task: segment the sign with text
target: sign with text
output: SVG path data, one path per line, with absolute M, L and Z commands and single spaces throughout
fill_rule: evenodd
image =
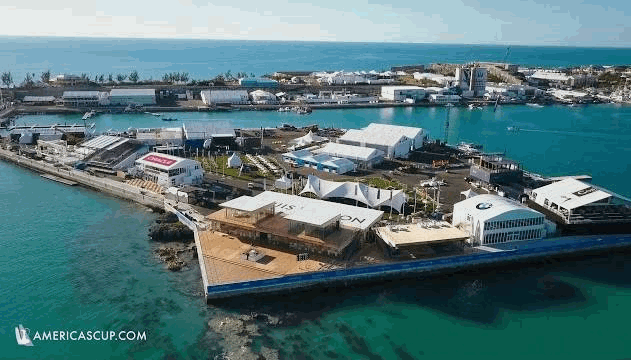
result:
M 149 155 L 142 160 L 150 162 L 157 164 L 165 166 L 170 166 L 177 162 L 176 160 L 155 155 Z

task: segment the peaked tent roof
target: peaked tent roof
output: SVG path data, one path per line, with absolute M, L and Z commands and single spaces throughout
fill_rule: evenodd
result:
M 301 137 L 291 140 L 290 142 L 299 146 L 307 145 L 316 142 L 318 142 L 327 140 L 327 138 L 316 135 L 311 132 L 313 131 L 309 131 L 309 133 Z
M 363 203 L 373 208 L 378 208 L 382 206 L 389 206 L 400 212 L 404 203 L 406 203 L 406 196 L 404 190 L 388 190 L 371 187 L 363 184 L 351 182 L 338 182 L 323 180 L 313 175 L 309 175 L 306 185 L 300 194 L 307 193 L 312 193 L 322 199 L 333 198 L 343 198 L 352 199 Z
M 227 163 L 228 167 L 232 168 L 239 167 L 242 165 L 242 162 L 239 156 L 235 153 L 234 153 L 228 158 Z

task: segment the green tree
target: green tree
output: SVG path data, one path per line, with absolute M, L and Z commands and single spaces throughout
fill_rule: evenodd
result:
M 225 79 L 229 81 L 233 79 L 233 74 L 232 76 L 231 70 L 227 70 L 229 71 L 226 71 L 225 76 L 224 74 Z
M 250 77 L 255 78 L 255 74 L 253 72 L 252 74 L 251 72 Z
M 188 72 L 184 72 L 180 74 L 180 81 L 185 82 L 185 83 L 188 82 L 189 78 L 189 74 Z
M 134 70 L 130 73 L 129 78 L 129 80 L 133 83 L 137 83 L 139 78 L 138 72 L 135 70 Z
M 116 78 L 119 83 L 124 81 L 127 77 L 127 75 L 125 74 L 117 74 Z
M 50 74 L 51 76 L 50 70 L 47 70 L 43 72 L 42 73 L 40 76 L 41 81 L 44 83 L 49 83 L 50 79 Z
M 26 73 L 23 85 L 28 88 L 32 87 L 34 83 L 33 81 L 35 74 L 33 73 Z
M 2 73 L 1 78 L 3 84 L 8 87 L 9 86 L 13 83 L 12 73 L 9 71 Z
M 112 83 L 114 82 L 113 77 L 114 76 L 110 73 L 109 75 L 108 73 L 108 83 Z
M 99 77 L 99 83 L 104 83 L 104 79 L 105 77 L 102 73 Z

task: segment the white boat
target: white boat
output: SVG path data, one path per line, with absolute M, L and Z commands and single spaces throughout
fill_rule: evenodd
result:
M 470 143 L 462 142 L 458 144 L 457 149 L 467 154 L 473 154 L 480 153 L 483 146 L 479 145 Z
M 33 346 L 32 340 L 30 338 L 28 333 L 29 333 L 28 329 L 26 329 L 21 325 L 23 324 L 19 324 L 15 329 L 16 339 L 18 344 L 24 346 Z
M 544 106 L 536 103 L 526 103 L 527 107 L 528 106 L 539 108 L 541 108 Z
M 453 103 L 449 103 L 444 106 L 449 107 L 453 107 L 456 105 L 451 104 Z
M 159 113 L 145 112 L 145 114 L 147 114 L 158 117 L 162 116 L 163 115 Z
M 519 130 L 519 128 L 518 127 L 510 126 L 508 128 L 507 126 L 507 131 L 514 132 L 518 132 Z
M 482 110 L 482 107 L 480 105 L 474 104 L 469 104 L 468 107 L 470 110 L 474 110 L 477 109 Z
M 87 112 L 83 115 L 82 120 L 86 120 L 89 119 L 95 115 L 97 113 L 93 110 L 92 110 L 88 112 Z

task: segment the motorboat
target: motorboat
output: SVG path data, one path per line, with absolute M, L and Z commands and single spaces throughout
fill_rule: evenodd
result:
M 163 115 L 159 113 L 145 112 L 145 114 L 146 114 L 158 117 L 162 116 Z
M 462 142 L 458 144 L 457 149 L 467 154 L 473 154 L 480 153 L 482 149 L 482 145 L 475 144 L 471 143 Z
M 82 120 L 87 120 L 94 116 L 96 113 L 96 111 L 92 110 L 88 112 L 87 112 L 83 115 Z
M 508 128 L 507 126 L 507 131 L 512 132 L 518 132 L 519 130 L 519 128 L 514 126 L 509 126 Z
M 527 106 L 538 108 L 542 108 L 543 106 L 543 105 L 535 103 L 526 103 Z
M 179 119 L 175 118 L 162 118 L 163 121 L 176 121 Z
M 479 109 L 477 110 L 482 110 L 482 107 L 480 105 L 476 104 L 472 104 L 474 103 L 470 104 L 469 103 L 468 107 L 470 110 L 474 110 Z

